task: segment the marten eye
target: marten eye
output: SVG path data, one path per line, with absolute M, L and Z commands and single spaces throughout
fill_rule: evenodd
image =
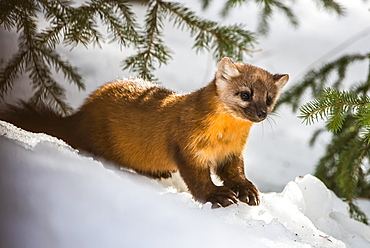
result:
M 250 94 L 246 92 L 241 92 L 240 94 L 243 101 L 250 101 L 251 99 Z
M 266 101 L 266 105 L 269 106 L 272 104 L 272 100 L 271 97 L 267 97 Z

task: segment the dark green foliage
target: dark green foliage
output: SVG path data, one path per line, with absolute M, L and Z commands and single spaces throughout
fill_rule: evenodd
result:
M 323 90 L 327 87 L 331 87 L 339 89 L 343 86 L 343 82 L 346 76 L 347 68 L 352 64 L 356 62 L 360 62 L 368 60 L 370 57 L 370 53 L 365 54 L 353 54 L 345 55 L 331 62 L 325 64 L 319 68 L 310 71 L 305 75 L 301 81 L 293 86 L 290 90 L 283 93 L 279 99 L 278 105 L 285 103 L 291 105 L 294 111 L 297 110 L 301 103 L 301 98 L 307 91 L 311 92 L 312 96 L 316 97 L 320 95 Z M 354 86 L 353 91 L 365 93 L 369 90 L 370 86 L 370 81 L 368 77 L 365 81 Z M 334 75 L 338 77 L 334 80 L 332 80 L 331 76 L 335 76 Z
M 355 201 L 358 197 L 370 198 L 370 100 L 369 96 L 370 84 L 370 53 L 345 54 L 336 59 L 306 73 L 301 81 L 296 84 L 282 95 L 277 105 L 286 104 L 292 106 L 293 111 L 297 110 L 303 98 L 309 95 L 315 99 L 300 108 L 302 118 L 306 124 L 312 124 L 320 119 L 326 121 L 326 127 L 317 130 L 313 135 L 309 145 L 313 145 L 319 136 L 326 131 L 332 132 L 332 138 L 326 147 L 325 153 L 317 163 L 315 175 L 339 196 L 346 200 L 349 204 L 350 213 L 352 217 L 368 224 L 367 216 L 356 206 Z M 350 67 L 358 63 L 366 63 L 368 67 L 367 74 L 364 79 L 358 82 L 346 82 L 347 75 Z M 368 28 L 345 41 L 327 53 L 324 57 L 342 51 L 345 47 L 362 38 L 370 32 Z M 327 2 L 321 1 L 324 8 Z
M 72 2 L 65 0 L 56 1 L 36 0 L 5 0 L 0 2 L 0 25 L 9 31 L 15 29 L 19 34 L 18 50 L 0 72 L 0 98 L 3 98 L 12 87 L 17 76 L 23 73 L 28 73 L 34 92 L 31 101 L 37 102 L 42 100 L 53 106 L 58 110 L 65 114 L 72 109 L 65 101 L 65 89 L 53 78 L 53 72 L 62 72 L 67 82 L 75 84 L 80 90 L 85 88 L 82 78 L 78 72 L 77 68 L 73 67 L 69 62 L 62 59 L 55 49 L 56 45 L 62 40 L 65 45 L 75 46 L 79 44 L 86 46 L 90 44 L 99 45 L 104 39 L 98 28 L 98 23 L 96 18 L 100 18 L 108 30 L 110 40 L 119 42 L 122 46 L 133 43 L 139 38 L 136 30 L 137 26 L 134 16 L 125 2 L 114 0 L 109 1 L 95 0 L 77 7 L 72 7 Z M 49 25 L 44 30 L 38 31 L 38 16 L 42 12 Z
M 364 94 L 358 94 L 354 92 L 340 91 L 330 88 L 323 89 L 321 96 L 300 107 L 301 117 L 307 124 L 311 124 L 321 119 L 326 121 L 326 129 L 334 133 L 331 143 L 327 145 L 325 154 L 320 160 L 317 165 L 316 174 L 320 179 L 340 197 L 344 198 L 349 204 L 351 216 L 368 224 L 367 216 L 356 206 L 355 199 L 360 196 L 369 198 L 370 180 L 370 168 L 369 164 L 370 158 L 370 97 Z M 314 137 L 316 140 L 317 132 Z
M 0 3 L 1 15 L 0 24 L 4 27 L 8 29 L 16 28 L 20 33 L 19 40 L 19 50 L 10 60 L 5 67 L 0 72 L 0 98 L 3 98 L 7 91 L 12 88 L 15 79 L 21 73 L 28 73 L 31 80 L 34 91 L 34 96 L 31 101 L 38 102 L 41 98 L 53 105 L 58 106 L 61 111 L 65 113 L 70 110 L 69 106 L 64 102 L 65 95 L 65 91 L 55 80 L 52 75 L 51 66 L 57 72 L 61 71 L 67 80 L 76 84 L 80 90 L 85 88 L 81 76 L 77 73 L 77 69 L 64 60 L 52 49 L 38 38 L 39 34 L 37 31 L 37 17 L 36 13 L 41 10 L 41 3 L 37 3 L 33 1 L 4 1 Z
M 344 14 L 344 8 L 337 2 L 333 0 L 316 0 L 316 3 L 324 9 L 330 12 L 333 12 L 337 14 L 342 15 Z
M 286 5 L 286 1 L 280 0 L 227 0 L 223 9 L 221 13 L 222 16 L 227 16 L 232 9 L 237 7 L 243 4 L 248 4 L 254 2 L 260 9 L 258 26 L 257 29 L 258 33 L 263 35 L 267 35 L 270 30 L 270 21 L 272 20 L 273 14 L 277 11 L 283 13 L 293 27 L 297 27 L 299 24 L 298 18 L 296 16 L 293 12 L 290 6 Z M 326 11 L 333 12 L 339 15 L 344 15 L 344 8 L 340 4 L 333 0 L 316 0 L 317 5 Z M 202 5 L 204 9 L 208 8 L 212 0 L 202 0 Z
M 249 54 L 249 48 L 252 48 L 256 40 L 255 35 L 247 30 L 241 25 L 222 26 L 215 22 L 204 19 L 198 16 L 192 11 L 181 4 L 174 2 L 167 2 L 159 0 L 147 1 L 148 10 L 145 21 L 145 29 L 141 37 L 138 49 L 138 53 L 128 58 L 124 62 L 124 69 L 131 69 L 135 72 L 138 72 L 140 76 L 153 80 L 154 76 L 152 73 L 156 67 L 167 63 L 171 57 L 171 49 L 165 45 L 162 39 L 163 35 L 163 21 L 166 19 L 173 23 L 174 26 L 181 30 L 186 29 L 194 39 L 194 43 L 193 47 L 197 52 L 204 51 L 212 51 L 215 59 L 218 60 L 225 56 L 238 60 L 243 60 L 245 54 Z
M 142 77 L 146 79 L 154 80 L 153 72 L 158 65 L 165 64 L 171 59 L 170 50 L 164 43 L 162 39 L 163 35 L 163 21 L 165 17 L 165 14 L 160 5 L 157 1 L 148 1 L 148 10 L 146 15 L 145 24 L 145 29 L 139 37 L 138 51 L 136 55 L 129 57 L 123 61 L 123 69 L 130 69 L 135 72 Z
M 166 2 L 160 1 L 160 4 L 171 21 L 173 21 L 174 25 L 180 29 L 187 29 L 192 37 L 194 37 L 194 43 L 193 47 L 198 51 L 212 51 L 214 57 L 218 60 L 225 56 L 228 56 L 237 60 L 243 60 L 243 55 L 251 51 L 247 47 L 252 47 L 256 39 L 254 34 L 244 29 L 243 25 L 234 25 L 222 26 L 215 22 L 206 20 L 196 16 L 195 13 L 188 9 L 177 3 Z
M 276 0 L 256 0 L 256 3 L 261 6 L 261 9 L 259 21 L 258 32 L 265 35 L 269 32 L 269 21 L 272 17 L 274 9 L 276 9 L 282 12 L 287 17 L 289 21 L 294 27 L 298 26 L 298 20 L 289 7 L 288 7 L 280 1 Z
M 0 71 L 0 99 L 4 97 L 13 86 L 15 80 L 20 74 L 28 73 L 30 82 L 34 89 L 33 102 L 45 101 L 54 106 L 64 114 L 71 109 L 65 101 L 65 90 L 53 77 L 53 72 L 62 72 L 69 83 L 76 84 L 80 90 L 85 88 L 77 69 L 61 58 L 55 49 L 58 44 L 74 47 L 81 44 L 87 47 L 91 44 L 98 46 L 104 41 L 117 42 L 122 47 L 129 47 L 136 48 L 137 53 L 123 61 L 123 68 L 132 70 L 140 77 L 154 81 L 154 71 L 163 64 L 167 64 L 171 58 L 171 50 L 163 40 L 164 20 L 168 20 L 178 28 L 187 30 L 194 39 L 194 50 L 199 51 L 211 51 L 217 60 L 226 55 L 237 60 L 242 60 L 244 55 L 248 54 L 256 39 L 253 33 L 246 31 L 242 25 L 221 26 L 217 23 L 203 19 L 190 10 L 179 3 L 156 0 L 146 1 L 147 11 L 143 28 L 139 25 L 131 8 L 125 1 L 117 0 L 92 0 L 75 7 L 72 1 L 64 0 L 57 1 L 37 0 L 5 0 L 0 2 L 0 26 L 10 31 L 15 29 L 19 34 L 18 52 L 14 55 Z M 48 24 L 41 32 L 37 29 L 41 13 Z M 101 33 L 100 24 L 107 28 L 107 37 Z
M 78 70 L 61 57 L 56 50 L 57 45 L 63 44 L 72 48 L 80 44 L 86 47 L 90 45 L 101 46 L 102 41 L 116 42 L 122 47 L 132 47 L 138 52 L 122 61 L 122 68 L 131 70 L 140 77 L 151 80 L 155 80 L 154 71 L 163 64 L 167 64 L 171 59 L 171 49 L 165 43 L 163 39 L 164 22 L 168 21 L 178 28 L 186 30 L 194 39 L 193 47 L 197 52 L 210 51 L 217 61 L 222 57 L 227 56 L 235 60 L 243 60 L 244 56 L 250 54 L 251 49 L 256 42 L 256 35 L 248 30 L 242 25 L 228 25 L 224 26 L 197 16 L 193 11 L 178 3 L 159 0 L 148 0 L 144 3 L 147 8 L 146 16 L 143 26 L 139 25 L 130 5 L 126 1 L 116 0 L 89 0 L 77 7 L 72 1 L 66 0 L 53 1 L 43 0 L 2 0 L 0 4 L 0 26 L 10 31 L 15 30 L 19 35 L 18 50 L 0 71 L 0 99 L 4 98 L 8 91 L 12 89 L 15 80 L 20 74 L 27 73 L 34 90 L 32 101 L 46 101 L 64 114 L 71 109 L 65 101 L 65 91 L 61 84 L 55 80 L 53 75 L 56 71 L 63 73 L 67 82 L 75 84 L 80 90 L 85 88 Z M 259 32 L 265 34 L 269 31 L 269 23 L 275 10 L 281 11 L 287 16 L 290 23 L 296 26 L 298 21 L 291 9 L 280 0 L 254 0 L 261 10 Z M 334 1 L 317 0 L 327 10 L 333 10 L 339 14 L 343 13 L 341 6 Z M 222 14 L 226 15 L 231 8 L 250 1 L 242 0 L 227 0 Z M 44 18 L 47 25 L 42 31 L 38 26 L 40 18 Z M 204 9 L 209 6 L 212 0 L 201 0 Z M 107 35 L 101 32 L 101 26 L 106 27 Z
M 358 118 L 358 122 L 362 127 L 367 128 L 370 123 L 367 123 L 369 119 L 369 110 L 370 98 L 366 95 L 358 95 L 357 93 L 335 90 L 331 88 L 325 88 L 322 92 L 321 96 L 300 107 L 301 114 L 299 118 L 303 118 L 306 124 L 311 124 L 320 119 L 328 121 L 326 126 L 328 130 L 335 133 L 342 129 L 344 121 L 349 113 L 351 113 Z

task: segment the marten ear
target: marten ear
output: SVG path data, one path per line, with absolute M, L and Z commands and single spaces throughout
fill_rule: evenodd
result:
M 240 75 L 240 73 L 235 64 L 229 58 L 225 57 L 223 58 L 222 58 L 218 65 L 218 69 L 216 74 L 216 78 L 217 80 L 228 81 L 233 77 L 236 77 Z
M 274 75 L 273 76 L 274 81 L 275 79 L 275 84 L 277 87 L 279 91 L 285 86 L 289 79 L 289 75 L 287 74 L 276 74 Z

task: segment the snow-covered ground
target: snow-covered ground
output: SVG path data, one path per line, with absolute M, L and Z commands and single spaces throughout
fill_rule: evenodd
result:
M 62 141 L 44 134 L 35 134 L 24 131 L 10 124 L 0 121 L 0 193 L 2 197 L 0 202 L 1 232 L 0 247 L 26 247 L 30 248 L 49 247 L 186 247 L 331 247 L 370 247 L 370 227 L 349 218 L 346 205 L 341 201 L 316 178 L 310 175 L 299 177 L 287 184 L 281 193 L 262 193 L 261 206 L 252 207 L 242 203 L 228 207 L 214 210 L 209 204 L 201 205 L 194 201 L 188 193 L 182 190 L 181 184 L 178 180 L 160 182 L 136 175 L 127 171 L 113 171 L 104 167 L 102 163 L 92 158 L 80 155 Z
M 105 162 L 100 162 L 88 156 L 82 156 L 59 140 L 43 134 L 32 134 L 18 129 L 7 123 L 0 122 L 0 241 L 0 247 L 345 247 L 370 247 L 370 228 L 348 218 L 347 207 L 320 182 L 312 176 L 315 163 L 322 153 L 329 136 L 323 136 L 314 148 L 309 148 L 307 143 L 315 127 L 306 127 L 288 108 L 282 107 L 274 118 L 275 124 L 263 123 L 254 126 L 245 153 L 246 173 L 263 193 L 261 206 L 253 207 L 241 204 L 222 209 L 212 210 L 208 204 L 202 206 L 192 200 L 178 176 L 174 180 L 158 182 L 124 171 L 118 171 Z M 254 54 L 247 62 L 275 73 L 289 73 L 292 79 L 287 86 L 293 85 L 307 67 L 331 49 L 368 26 L 370 15 L 367 4 L 362 1 L 342 1 L 348 9 L 347 17 L 339 19 L 335 16 L 319 12 L 312 1 L 297 0 L 295 10 L 302 23 L 298 30 L 291 29 L 282 15 L 275 15 L 270 35 L 255 48 L 263 51 Z M 170 65 L 162 67 L 156 74 L 164 86 L 181 92 L 190 92 L 207 84 L 213 77 L 216 65 L 207 54 L 196 55 L 191 49 L 191 40 L 186 33 L 167 27 L 165 38 L 174 51 L 174 59 Z M 68 86 L 68 99 L 76 109 L 90 92 L 106 82 L 132 75 L 120 69 L 120 61 L 133 51 L 121 50 L 114 44 L 105 44 L 102 49 L 88 50 L 79 46 L 71 51 L 67 48 L 59 48 L 61 53 L 80 69 L 87 86 L 86 92 L 77 92 L 75 86 Z M 225 23 L 245 23 L 253 29 L 256 22 L 255 6 L 250 5 L 233 11 Z M 16 36 L 0 30 L 1 58 L 8 59 L 16 47 Z M 183 0 L 185 4 L 211 20 L 219 20 L 220 5 L 218 0 L 206 13 L 200 11 L 199 0 Z M 31 89 L 18 83 L 6 100 L 11 102 L 29 97 Z M 369 35 L 334 56 L 350 52 L 368 51 Z M 367 67 L 366 63 L 353 69 L 350 80 L 355 81 L 364 77 Z M 370 201 L 361 201 L 362 209 L 370 216 Z M 18 82 L 25 82 L 27 77 L 21 77 Z M 142 8 L 136 7 L 137 12 L 142 14 Z

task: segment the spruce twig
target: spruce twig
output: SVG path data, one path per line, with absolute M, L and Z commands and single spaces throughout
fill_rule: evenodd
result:
M 166 64 L 171 58 L 171 52 L 169 48 L 165 46 L 162 39 L 163 33 L 163 24 L 164 14 L 159 3 L 156 1 L 152 1 L 148 3 L 148 9 L 145 20 L 145 28 L 144 32 L 140 36 L 140 44 L 138 47 L 138 53 L 135 55 L 129 57 L 123 61 L 123 69 L 128 69 L 139 74 L 137 75 L 145 79 L 151 80 L 155 80 L 153 73 L 154 69 L 158 66 L 159 68 L 162 64 Z
M 81 77 L 78 72 L 77 68 L 61 58 L 55 49 L 62 39 L 64 45 L 74 47 L 81 44 L 87 47 L 89 44 L 100 45 L 106 38 L 99 32 L 97 17 L 107 28 L 110 42 L 117 42 L 122 46 L 135 45 L 138 41 L 137 25 L 134 14 L 125 2 L 117 0 L 94 0 L 77 7 L 72 7 L 72 1 L 64 0 L 55 1 L 37 0 L 14 1 L 5 0 L 0 2 L 0 25 L 9 30 L 15 29 L 20 33 L 18 50 L 0 72 L 0 98 L 4 98 L 7 92 L 12 89 L 15 80 L 19 74 L 28 73 L 34 90 L 34 95 L 31 100 L 35 102 L 44 101 L 55 106 L 57 110 L 65 114 L 71 110 L 65 99 L 65 90 L 52 76 L 54 71 L 63 73 L 67 82 L 75 84 L 80 90 L 85 88 Z M 43 13 L 46 21 L 50 24 L 43 30 L 37 32 L 37 13 Z
M 292 106 L 293 111 L 297 110 L 300 104 L 300 100 L 305 92 L 310 91 L 313 96 L 316 97 L 327 87 L 331 87 L 339 89 L 341 88 L 345 79 L 347 75 L 347 68 L 351 65 L 357 62 L 361 62 L 370 59 L 370 52 L 365 54 L 351 54 L 345 55 L 335 60 L 330 62 L 323 65 L 319 68 L 307 72 L 302 81 L 293 86 L 290 90 L 283 93 L 279 99 L 277 107 L 283 104 L 288 104 Z M 337 75 L 337 79 L 335 81 L 331 80 L 330 75 Z
M 303 119 L 307 124 L 311 124 L 315 122 L 319 119 L 323 120 L 327 119 L 327 127 L 329 131 L 336 132 L 342 128 L 344 120 L 349 111 L 355 112 L 361 107 L 367 106 L 370 102 L 370 98 L 366 95 L 358 96 L 357 94 L 345 91 L 340 91 L 330 88 L 323 89 L 322 96 L 311 101 L 304 105 L 300 109 L 301 114 L 299 117 Z
M 252 53 L 250 49 L 256 41 L 256 37 L 253 33 L 248 31 L 241 25 L 236 25 L 222 26 L 215 22 L 203 19 L 182 4 L 174 2 L 167 2 L 159 0 L 153 0 L 148 2 L 148 10 L 145 21 L 145 30 L 142 35 L 141 44 L 138 49 L 137 54 L 130 57 L 123 61 L 123 69 L 128 69 L 139 74 L 139 76 L 148 79 L 153 80 L 155 76 L 151 73 L 155 68 L 167 63 L 171 58 L 171 51 L 168 46 L 163 45 L 162 36 L 163 38 L 163 22 L 166 17 L 177 28 L 187 30 L 194 39 L 194 43 L 193 47 L 197 52 L 204 51 L 212 51 L 215 59 L 218 60 L 225 56 L 231 57 L 236 60 L 243 60 L 244 55 Z
M 260 9 L 258 26 L 257 29 L 259 34 L 266 35 L 270 32 L 270 24 L 272 17 L 276 11 L 280 11 L 287 18 L 289 23 L 294 27 L 299 27 L 299 22 L 291 7 L 285 4 L 287 1 L 277 0 L 254 0 L 255 3 Z M 318 7 L 326 11 L 334 13 L 340 16 L 344 15 L 345 11 L 344 7 L 336 1 L 332 0 L 316 0 Z M 229 15 L 230 11 L 235 8 L 244 4 L 250 4 L 251 0 L 227 0 L 223 7 L 221 12 L 221 16 L 225 17 Z M 201 0 L 203 9 L 205 9 L 209 7 L 212 1 L 210 0 Z

